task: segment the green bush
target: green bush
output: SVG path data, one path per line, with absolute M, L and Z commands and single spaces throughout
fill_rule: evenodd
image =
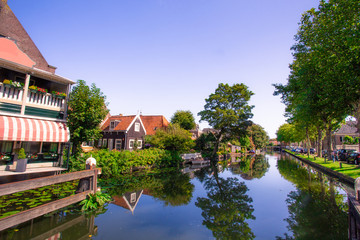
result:
M 25 151 L 24 148 L 20 148 L 19 152 L 18 153 L 18 159 L 25 159 L 26 157 Z
M 76 157 L 74 156 L 70 157 L 69 168 L 70 171 L 79 171 L 85 169 L 85 165 L 86 159 L 91 156 L 96 159 L 97 163 L 97 167 L 102 168 L 102 178 L 108 178 L 120 176 L 125 173 L 129 173 L 135 168 L 164 167 L 177 166 L 182 160 L 177 152 L 170 151 L 156 148 L 150 148 L 142 150 L 134 151 L 118 151 L 114 150 L 110 151 L 105 149 L 96 150 L 85 154 L 82 156 Z

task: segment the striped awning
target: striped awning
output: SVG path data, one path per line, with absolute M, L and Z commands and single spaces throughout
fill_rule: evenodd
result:
M 68 128 L 65 123 L 46 120 L 42 120 L 25 118 L 4 116 L 0 116 L 0 140 L 7 141 L 22 141 L 45 142 L 68 142 L 70 138 L 70 134 Z

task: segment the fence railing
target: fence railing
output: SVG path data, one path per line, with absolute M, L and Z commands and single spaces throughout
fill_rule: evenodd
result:
M 38 92 L 33 92 L 29 89 L 27 94 L 26 103 L 37 105 L 45 107 L 59 108 L 59 109 L 63 108 L 65 103 L 65 99 L 60 98 L 49 93 L 45 93 L 45 94 Z M 22 104 L 23 95 L 24 93 L 24 89 L 22 88 L 18 88 L 10 87 L 1 83 L 0 84 L 0 99 L 10 100 L 11 101 L 20 104 Z
M 85 178 L 90 178 L 90 183 L 89 189 L 83 192 L 75 194 L 65 198 L 61 199 L 32 208 L 7 217 L 0 219 L 0 231 L 43 215 L 75 203 L 84 200 L 89 193 L 96 193 L 97 189 L 97 175 L 101 173 L 101 169 L 97 168 L 98 169 L 93 169 L 69 173 L 52 176 L 38 178 L 22 181 L 10 183 L 2 184 L 0 186 L 0 196 L 7 195 L 19 192 L 33 189 L 41 187 Z

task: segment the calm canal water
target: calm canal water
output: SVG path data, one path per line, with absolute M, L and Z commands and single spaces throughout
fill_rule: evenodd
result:
M 141 174 L 137 176 L 129 176 L 102 184 L 102 188 L 109 192 L 115 201 L 96 213 L 83 215 L 71 208 L 33 220 L 0 233 L 0 239 L 46 239 L 50 237 L 54 239 L 204 239 L 307 239 L 332 239 L 336 240 L 347 239 L 348 223 L 346 193 L 340 188 L 338 183 L 315 171 L 302 166 L 299 162 L 279 154 L 251 156 L 246 159 L 234 158 L 214 166 L 196 169 L 186 168 L 181 171 L 175 170 L 165 172 Z

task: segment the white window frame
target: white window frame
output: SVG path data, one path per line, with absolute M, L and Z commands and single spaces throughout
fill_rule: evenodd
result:
M 138 145 L 138 149 L 141 149 L 142 147 L 142 140 L 139 140 L 137 141 Z
M 102 147 L 106 147 L 107 145 L 107 139 L 103 139 L 102 143 Z
M 98 142 L 98 147 L 101 147 L 102 145 L 102 139 L 99 139 Z
M 113 150 L 113 139 L 111 138 L 109 139 L 108 140 L 108 148 L 110 151 Z
M 119 151 L 122 149 L 122 139 L 115 139 L 115 149 Z M 119 145 L 120 145 L 120 148 L 116 147 Z
M 110 121 L 110 130 L 113 130 L 115 127 L 115 121 Z
M 141 131 L 140 130 L 140 123 L 135 123 L 134 131 L 137 132 Z
M 130 199 L 130 203 L 132 203 L 136 202 L 136 192 L 132 193 L 131 192 Z
M 134 144 L 134 139 L 130 139 L 129 142 L 129 149 L 132 149 Z

